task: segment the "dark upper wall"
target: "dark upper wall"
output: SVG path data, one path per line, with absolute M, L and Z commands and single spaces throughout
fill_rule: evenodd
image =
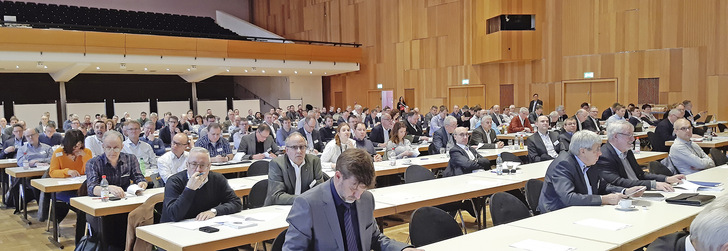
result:
M 101 8 L 127 10 L 176 14 L 198 16 L 206 16 L 215 18 L 215 11 L 220 10 L 244 20 L 250 21 L 250 5 L 249 0 L 152 0 L 115 0 L 111 1 L 87 0 L 23 0 L 23 2 L 28 2 L 43 3 Z

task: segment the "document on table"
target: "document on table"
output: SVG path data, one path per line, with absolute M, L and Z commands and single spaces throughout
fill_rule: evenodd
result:
M 217 225 L 221 225 L 236 229 L 240 229 L 246 227 L 254 226 L 258 223 L 249 222 L 242 218 L 234 215 L 225 215 L 216 217 L 203 221 L 198 221 L 194 219 L 190 219 L 186 220 L 180 222 L 172 223 L 173 226 L 179 227 L 191 230 L 196 230 L 202 227 Z
M 623 229 L 631 226 L 632 225 L 616 222 L 603 220 L 591 218 L 587 219 L 586 219 L 574 222 L 574 224 L 598 228 L 615 231 Z
M 708 191 L 722 191 L 723 187 L 721 183 L 702 182 L 696 181 L 692 182 L 687 180 L 683 180 L 683 183 L 675 186 L 673 186 L 677 189 L 685 190 L 689 192 Z
M 509 246 L 514 248 L 532 251 L 569 251 L 576 250 L 576 248 L 557 244 L 553 243 L 540 241 L 531 239 L 527 239 L 512 244 Z
M 86 176 L 78 176 L 80 177 L 67 178 L 58 182 L 59 186 L 60 185 L 79 184 L 84 182 L 86 180 Z

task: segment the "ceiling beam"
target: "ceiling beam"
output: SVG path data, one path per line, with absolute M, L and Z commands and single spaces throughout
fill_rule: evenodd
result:
M 199 82 L 206 79 L 217 75 L 227 71 L 229 69 L 226 67 L 217 67 L 212 69 L 203 71 L 199 71 L 199 70 L 195 73 L 186 74 L 182 75 L 178 75 L 182 78 L 187 82 Z
M 88 63 L 78 63 L 74 64 L 59 70 L 55 72 L 49 73 L 52 78 L 53 78 L 55 82 L 68 82 L 68 81 L 76 76 L 90 66 L 90 64 Z

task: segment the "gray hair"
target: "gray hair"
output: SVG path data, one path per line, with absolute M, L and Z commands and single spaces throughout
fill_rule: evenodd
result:
M 492 117 L 490 116 L 483 116 L 481 119 L 481 126 L 484 122 L 485 123 L 486 120 L 490 120 L 492 124 Z
M 200 147 L 193 147 L 189 152 L 189 154 L 196 153 L 202 153 L 209 158 L 210 157 L 209 152 L 206 148 Z M 188 157 L 187 162 L 189 162 L 191 158 L 189 158 Z
M 296 131 L 288 135 L 288 136 L 285 140 L 285 145 L 288 145 L 289 141 L 293 138 L 295 137 L 299 137 L 303 139 L 303 141 L 307 143 L 307 139 L 301 133 L 297 131 Z
M 582 109 L 578 109 L 576 113 L 576 115 L 580 115 L 584 113 L 587 113 L 587 111 Z
M 674 115 L 679 118 L 681 113 L 681 111 L 677 109 L 674 109 L 670 110 L 668 115 Z
M 553 112 L 549 113 L 550 118 L 552 116 L 554 116 L 558 117 L 559 116 L 557 111 L 551 111 Z
M 580 149 L 594 150 L 592 148 L 596 144 L 601 144 L 601 140 L 600 136 L 595 133 L 591 131 L 586 130 L 582 130 L 575 133 L 572 137 L 571 142 L 569 146 L 569 152 L 574 155 L 578 155 Z
M 609 139 L 613 138 L 616 134 L 621 133 L 625 133 L 634 131 L 634 126 L 630 123 L 625 120 L 618 120 L 612 122 L 608 124 L 607 129 L 607 133 L 608 139 Z
M 444 120 L 444 125 L 450 125 L 457 124 L 457 119 L 453 116 L 448 115 Z
M 102 138 L 102 142 L 106 140 L 109 137 L 117 137 L 121 143 L 122 141 L 123 143 L 123 136 L 118 132 L 114 130 L 110 130 L 104 133 Z
M 558 107 L 557 105 L 556 111 L 564 111 L 564 106 L 563 105 L 559 105 Z
M 145 122 L 143 126 L 145 127 L 147 126 L 151 126 L 156 129 L 156 125 L 155 123 L 151 121 L 146 121 L 148 122 Z
M 728 242 L 726 238 L 728 235 L 728 197 L 719 197 L 710 204 L 700 213 L 696 217 L 692 222 L 690 226 L 690 239 L 692 243 L 696 244 L 704 250 L 718 250 Z
M 519 113 L 527 113 L 529 112 L 528 108 L 524 107 L 521 107 L 519 111 Z

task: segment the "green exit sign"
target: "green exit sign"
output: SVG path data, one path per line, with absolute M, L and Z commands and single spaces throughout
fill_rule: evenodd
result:
M 594 78 L 594 72 L 584 72 L 584 76 L 585 80 L 587 78 Z

